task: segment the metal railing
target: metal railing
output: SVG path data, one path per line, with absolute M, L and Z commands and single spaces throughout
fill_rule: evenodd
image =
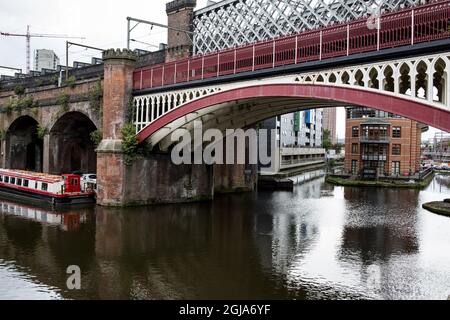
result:
M 369 29 L 367 19 L 361 19 L 353 22 L 283 37 L 225 50 L 209 54 L 158 65 L 140 68 L 134 72 L 133 86 L 134 90 L 139 90 L 158 87 L 257 70 L 301 63 L 378 50 L 426 42 L 450 37 L 450 0 L 445 0 L 396 12 L 385 14 L 378 18 L 377 28 Z

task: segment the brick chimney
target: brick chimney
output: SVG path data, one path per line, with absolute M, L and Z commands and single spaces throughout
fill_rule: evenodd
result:
M 168 18 L 168 26 L 170 27 L 193 32 L 193 27 L 194 9 L 196 5 L 196 0 L 174 0 L 166 4 L 166 11 Z M 170 29 L 168 31 L 168 42 L 166 58 L 166 62 L 168 62 L 184 58 L 191 56 L 193 48 L 192 41 L 192 36 L 184 32 Z

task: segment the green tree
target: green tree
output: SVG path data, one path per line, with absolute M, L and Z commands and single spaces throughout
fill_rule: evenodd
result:
M 322 145 L 324 149 L 329 150 L 332 148 L 331 136 L 331 132 L 327 129 L 325 129 L 323 135 L 323 141 Z
M 333 148 L 336 152 L 336 154 L 340 154 L 341 153 L 343 148 L 344 148 L 344 145 L 337 143 L 339 144 L 335 144 L 333 147 Z

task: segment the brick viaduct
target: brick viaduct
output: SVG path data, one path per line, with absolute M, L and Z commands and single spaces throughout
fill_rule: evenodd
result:
M 194 201 L 212 199 L 215 193 L 255 190 L 257 171 L 254 166 L 209 166 L 205 165 L 175 166 L 167 153 L 152 152 L 141 155 L 131 163 L 126 162 L 122 147 L 122 129 L 129 116 L 129 106 L 132 95 L 132 76 L 136 67 L 170 61 L 191 54 L 192 46 L 187 37 L 171 31 L 168 38 L 167 50 L 136 57 L 134 53 L 127 50 L 108 50 L 103 53 L 103 64 L 69 70 L 69 81 L 64 81 L 63 74 L 56 73 L 0 82 L 0 127 L 1 149 L 0 166 L 4 168 L 19 169 L 55 174 L 79 171 L 86 173 L 98 172 L 98 204 L 108 206 L 140 205 Z M 168 20 L 171 25 L 181 29 L 191 29 L 195 0 L 175 0 L 167 5 Z

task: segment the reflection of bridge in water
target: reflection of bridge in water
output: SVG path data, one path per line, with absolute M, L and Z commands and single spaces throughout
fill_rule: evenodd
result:
M 43 219 L 42 213 L 8 203 L 0 217 L 0 258 L 6 261 L 14 261 L 27 270 L 27 275 L 58 289 L 65 298 L 126 299 L 237 299 L 334 298 L 417 297 L 414 288 L 436 288 L 433 292 L 419 293 L 421 297 L 440 297 L 442 286 L 433 279 L 445 280 L 446 273 L 441 268 L 446 259 L 427 251 L 427 257 L 436 267 L 437 276 L 432 279 L 423 276 L 428 269 L 420 264 L 424 240 L 429 232 L 422 227 L 423 219 L 439 219 L 433 215 L 422 215 L 420 204 L 430 193 L 413 190 L 380 190 L 331 187 L 320 179 L 294 188 L 294 192 L 279 192 L 220 197 L 211 203 L 149 207 L 136 210 L 130 208 L 116 209 L 98 208 L 64 214 L 80 215 L 80 226 L 72 232 L 65 232 L 58 220 Z M 77 263 L 81 267 L 83 291 L 75 292 L 65 291 L 66 267 Z M 433 235 L 424 245 L 436 245 L 430 239 L 447 239 L 433 220 L 426 220 L 426 226 L 432 226 Z M 371 271 L 376 266 L 381 278 L 377 288 L 369 288 Z M 90 218 L 95 211 L 95 220 Z

